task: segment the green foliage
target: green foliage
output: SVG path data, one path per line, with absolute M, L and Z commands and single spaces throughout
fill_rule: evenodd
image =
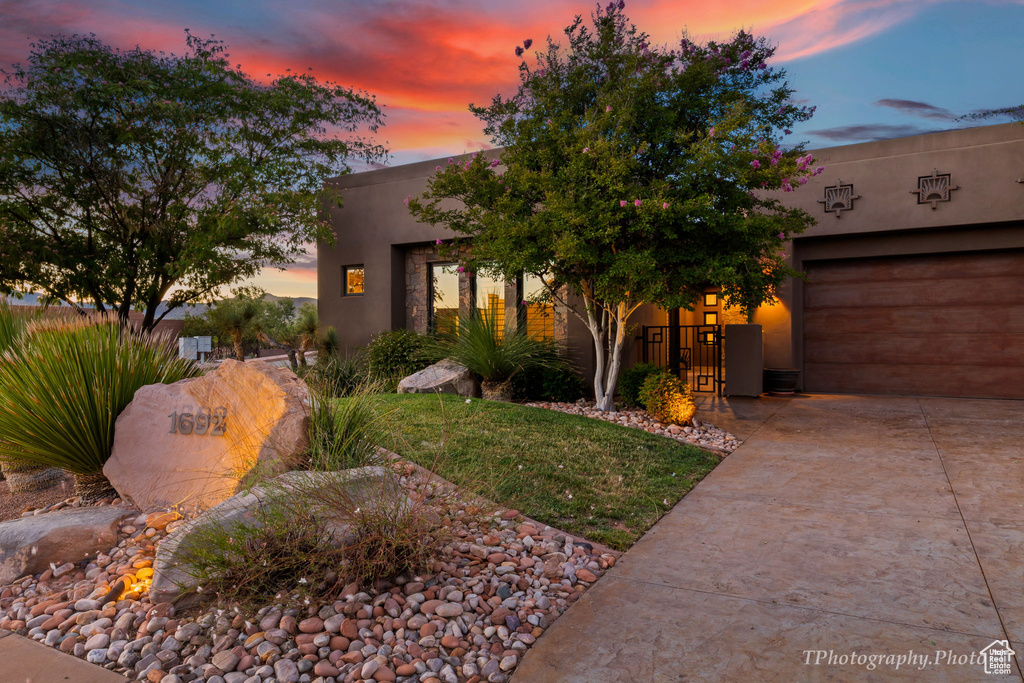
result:
M 520 400 L 563 402 L 572 402 L 586 395 L 586 379 L 567 362 L 553 367 L 537 367 L 526 369 L 514 376 L 512 380 L 513 398 Z
M 721 460 L 718 456 L 645 431 L 580 416 L 500 402 L 473 400 L 468 403 L 460 396 L 403 394 L 381 396 L 383 403 L 398 408 L 388 445 L 392 450 L 462 487 L 468 486 L 501 505 L 513 507 L 532 518 L 624 551 L 651 526 Z
M 663 369 L 652 363 L 638 363 L 621 373 L 619 384 L 620 397 L 624 407 L 629 408 L 643 407 L 639 397 L 641 388 L 648 377 L 655 374 L 664 373 Z
M 556 345 L 552 342 L 530 338 L 523 329 L 512 332 L 503 329 L 498 315 L 460 316 L 456 330 L 439 333 L 429 339 L 424 348 L 424 354 L 433 360 L 449 358 L 463 365 L 485 382 L 505 383 L 527 368 L 558 368 L 564 361 L 559 357 Z
M 521 62 L 519 91 L 510 97 L 496 96 L 488 106 L 471 106 L 495 145 L 504 147 L 498 158 L 483 154 L 449 164 L 432 177 L 424 194 L 409 201 L 410 212 L 420 221 L 449 228 L 472 240 L 471 255 L 463 259 L 466 268 L 509 280 L 520 273 L 545 274 L 555 290 L 566 286 L 584 302 L 577 312 L 590 327 L 598 359 L 595 386 L 599 405 L 609 409 L 631 313 L 641 304 L 693 309 L 705 289 L 716 286 L 727 305 L 750 311 L 770 298 L 793 272 L 782 251 L 787 239 L 815 222 L 807 212 L 784 206 L 770 190 L 792 190 L 820 171 L 799 144 L 781 147 L 788 127 L 809 119 L 813 110 L 795 104 L 783 70 L 766 66 L 775 48 L 743 31 L 728 41 L 696 44 L 685 38 L 676 49 L 650 45 L 648 36 L 629 23 L 618 4 L 594 13 L 591 27 L 578 18 L 566 30 L 567 46 L 552 41 L 536 52 L 536 63 Z
M 311 386 L 313 399 L 311 408 L 310 431 L 310 445 L 308 453 L 309 469 L 324 471 L 335 471 L 364 466 L 379 461 L 378 449 L 384 444 L 393 411 L 382 409 L 379 397 L 380 391 L 375 386 L 363 386 L 337 402 L 324 393 Z
M 430 362 L 422 357 L 426 338 L 410 330 L 399 328 L 400 329 L 382 331 L 373 338 L 365 351 L 366 366 L 371 380 L 382 382 L 387 390 L 393 391 L 400 379 L 426 367 Z
M 337 398 L 351 395 L 367 384 L 368 380 L 364 361 L 361 355 L 355 354 L 343 357 L 328 355 L 321 353 L 314 364 L 304 371 L 300 368 L 299 374 L 307 383 L 310 387 L 327 396 Z
M 640 403 L 644 405 L 647 411 L 659 422 L 680 425 L 685 425 L 691 420 L 696 411 L 689 386 L 677 377 L 666 372 L 649 375 L 642 385 L 639 394 Z
M 5 71 L 6 86 L 0 94 L 0 227 L 6 243 L 0 258 L 0 290 L 31 289 L 66 302 L 92 301 L 98 311 L 115 310 L 123 322 L 131 309 L 143 310 L 146 330 L 158 321 L 157 308 L 169 295 L 167 310 L 211 296 L 220 287 L 256 275 L 264 265 L 292 263 L 310 241 L 332 238 L 324 208 L 326 178 L 349 172 L 351 158 L 370 162 L 386 158 L 386 151 L 366 135 L 380 128 L 384 115 L 372 96 L 297 71 L 260 83 L 232 64 L 223 43 L 186 34 L 186 50 L 178 55 L 143 49 L 116 50 L 92 36 L 59 36 L 35 43 L 26 61 Z
M 17 310 L 6 300 L 0 298 L 0 354 L 12 347 L 25 332 L 29 324 L 38 315 L 27 315 Z
M 224 299 L 217 302 L 208 309 L 207 317 L 218 336 L 231 341 L 234 347 L 235 359 L 239 361 L 245 361 L 244 342 L 246 337 L 257 333 L 259 329 L 259 317 L 261 310 L 260 302 L 256 299 L 241 295 L 231 299 Z
M 132 399 L 137 389 L 148 384 L 171 383 L 200 374 L 191 362 L 177 359 L 173 350 L 164 340 L 124 328 L 112 321 L 81 320 L 61 321 L 37 322 L 0 360 L 0 432 L 4 439 L 0 444 L 0 457 L 64 469 L 77 474 L 99 473 L 111 452 L 116 418 Z

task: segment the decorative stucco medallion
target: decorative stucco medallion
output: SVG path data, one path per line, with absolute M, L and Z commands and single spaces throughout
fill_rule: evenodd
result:
M 917 204 L 931 204 L 931 209 L 936 210 L 938 202 L 949 202 L 951 198 L 951 192 L 960 188 L 951 184 L 951 174 L 939 174 L 935 168 L 931 176 L 918 177 L 918 188 L 909 192 L 918 195 Z
M 852 184 L 843 184 L 841 179 L 837 179 L 837 185 L 825 187 L 824 194 L 824 199 L 817 201 L 824 205 L 824 210 L 826 213 L 833 212 L 837 219 L 841 217 L 841 212 L 854 209 L 854 201 L 861 198 L 860 195 L 854 195 Z

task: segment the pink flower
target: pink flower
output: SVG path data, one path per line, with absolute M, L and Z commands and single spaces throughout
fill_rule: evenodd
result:
M 493 168 L 498 166 L 500 162 L 498 159 L 493 159 L 490 165 Z
M 589 153 L 589 147 L 584 147 L 582 151 L 584 154 Z
M 761 166 L 760 161 L 756 159 L 751 162 L 751 166 L 756 170 L 760 168 Z
M 409 195 L 405 198 L 404 203 L 408 208 L 411 198 L 411 195 Z
M 529 38 L 525 40 L 524 39 L 523 45 L 524 49 L 528 49 L 532 46 L 533 42 L 533 40 Z
M 640 207 L 642 202 L 641 203 L 641 199 L 635 199 L 634 202 L 634 206 L 636 207 Z
M 435 243 L 436 245 L 440 245 L 443 243 L 441 239 L 439 238 L 438 238 Z
M 778 238 L 781 240 L 785 240 L 786 238 L 786 237 L 785 233 L 781 232 L 779 233 L 778 234 Z
M 799 179 L 799 183 L 802 185 L 807 184 L 808 180 L 807 176 L 801 176 Z
M 460 265 L 457 269 L 457 272 L 462 273 L 465 271 L 464 267 Z
M 518 45 L 515 49 L 515 54 L 517 57 L 521 57 L 524 51 L 522 47 Z
M 435 170 L 437 171 L 441 171 L 442 167 L 439 165 L 437 165 Z
M 665 202 L 662 204 L 662 208 L 664 209 L 668 209 L 670 206 L 671 205 L 667 202 Z
M 451 165 L 455 163 L 455 162 L 453 158 L 449 158 L 448 160 L 448 164 Z
M 708 135 L 709 137 L 713 138 L 715 134 L 715 127 L 711 127 L 709 130 Z
M 628 203 L 628 202 L 624 200 L 620 200 L 620 207 L 626 207 Z
M 610 105 L 606 105 L 605 113 L 610 112 L 612 111 L 612 107 Z

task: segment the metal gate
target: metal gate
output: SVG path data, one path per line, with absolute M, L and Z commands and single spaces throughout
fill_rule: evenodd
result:
M 641 334 L 642 360 L 668 369 L 689 384 L 693 392 L 713 392 L 721 396 L 723 391 L 722 362 L 722 327 L 717 325 L 651 326 L 644 325 Z

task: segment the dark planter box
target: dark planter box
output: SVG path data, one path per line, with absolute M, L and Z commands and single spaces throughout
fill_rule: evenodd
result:
M 770 368 L 764 370 L 764 387 L 767 392 L 772 395 L 782 396 L 793 395 L 796 391 L 799 381 L 801 371 L 799 369 L 785 368 Z

